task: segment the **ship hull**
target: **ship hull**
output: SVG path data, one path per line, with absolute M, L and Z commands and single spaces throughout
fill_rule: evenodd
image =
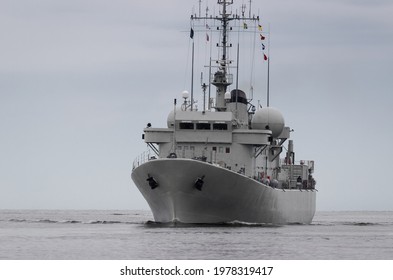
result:
M 131 177 L 151 208 L 155 221 L 163 223 L 173 222 L 190 223 L 217 223 L 240 222 L 251 223 L 284 224 L 296 223 L 307 224 L 311 223 L 315 212 L 316 190 L 285 190 L 272 188 L 252 179 L 224 168 L 203 162 L 189 159 L 157 159 L 146 162 L 133 170 Z M 156 184 L 155 188 L 150 187 L 148 178 L 153 178 Z M 199 178 L 199 183 L 195 184 Z

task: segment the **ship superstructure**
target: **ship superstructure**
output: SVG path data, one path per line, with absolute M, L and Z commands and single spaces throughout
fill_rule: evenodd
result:
M 228 40 L 232 25 L 241 26 L 256 29 L 260 28 L 259 16 L 246 16 L 242 8 L 242 15 L 235 14 L 229 7 L 234 3 L 229 0 L 217 0 L 220 7 L 219 16 L 191 16 L 191 20 L 218 22 L 217 29 L 220 34 L 217 46 L 220 50 L 220 55 L 209 68 L 211 72 L 208 85 L 202 84 L 203 92 L 212 85 L 217 89 L 215 99 L 209 98 L 207 109 L 197 110 L 194 102 L 193 93 L 183 92 L 180 104 L 174 103 L 174 108 L 168 115 L 166 128 L 154 128 L 149 124 L 144 130 L 143 138 L 151 150 L 137 158 L 133 165 L 132 178 L 147 201 L 157 222 L 212 223 L 218 223 L 238 221 L 242 222 L 279 224 L 292 223 L 311 223 L 315 210 L 316 191 L 313 175 L 314 161 L 295 161 L 294 143 L 290 138 L 291 128 L 285 126 L 284 118 L 280 111 L 270 106 L 259 108 L 254 107 L 243 90 L 238 89 L 238 63 L 228 57 L 228 50 L 232 45 Z M 195 36 L 193 27 L 189 36 Z M 235 89 L 229 89 L 235 81 Z M 236 73 L 235 79 L 232 72 Z

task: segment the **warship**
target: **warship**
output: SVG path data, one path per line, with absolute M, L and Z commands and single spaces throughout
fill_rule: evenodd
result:
M 209 15 L 206 8 L 206 16 L 194 13 L 191 17 L 190 39 L 192 43 L 192 62 L 191 95 L 187 90 L 182 93 L 182 102 L 178 105 L 175 98 L 174 107 L 167 117 L 167 128 L 157 128 L 148 123 L 141 136 L 148 145 L 148 150 L 136 158 L 133 164 L 131 177 L 151 209 L 155 222 L 166 223 L 217 224 L 235 222 L 279 225 L 284 224 L 311 224 L 316 206 L 316 182 L 312 175 L 314 171 L 314 160 L 295 160 L 294 144 L 290 137 L 292 129 L 285 125 L 283 114 L 269 104 L 269 71 L 270 57 L 263 52 L 263 59 L 267 66 L 267 106 L 253 105 L 244 91 L 238 88 L 239 80 L 239 41 L 235 58 L 231 60 L 229 49 L 237 46 L 229 41 L 232 33 L 247 32 L 261 40 L 265 40 L 267 35 L 263 32 L 259 17 L 245 11 L 245 6 L 234 13 L 233 0 L 218 0 L 219 15 Z M 204 98 L 203 107 L 200 111 L 195 103 L 193 90 L 194 72 L 194 37 L 199 32 L 198 28 L 217 34 L 218 59 L 210 58 L 208 83 L 200 83 Z M 210 97 L 210 88 L 215 89 L 215 98 Z M 206 32 L 206 40 L 211 39 Z M 209 98 L 205 97 L 209 89 Z

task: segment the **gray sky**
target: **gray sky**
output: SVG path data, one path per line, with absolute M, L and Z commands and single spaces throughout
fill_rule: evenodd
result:
M 130 178 L 133 159 L 147 149 L 141 138 L 142 128 L 150 121 L 155 126 L 164 126 L 174 98 L 180 98 L 182 90 L 188 87 L 186 76 L 189 42 L 189 16 L 197 1 L 172 0 L 168 1 L 84 0 L 52 1 L 0 0 L 0 208 L 91 209 L 149 209 Z M 314 159 L 316 163 L 316 177 L 319 191 L 317 205 L 318 210 L 393 210 L 393 184 L 389 176 L 392 166 L 393 152 L 390 141 L 393 136 L 391 125 L 393 114 L 393 2 L 389 0 L 271 0 L 253 2 L 254 10 L 261 15 L 263 26 L 270 25 L 271 37 L 271 105 L 281 110 L 288 125 L 295 129 L 293 136 L 297 159 Z M 265 88 L 261 85 L 255 98 L 263 101 Z M 216 0 L 202 1 L 213 9 Z M 249 1 L 238 1 L 238 6 Z M 262 67 L 263 60 L 256 67 Z

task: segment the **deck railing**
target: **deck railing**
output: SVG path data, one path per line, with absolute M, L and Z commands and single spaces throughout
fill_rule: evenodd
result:
M 154 156 L 154 152 L 150 151 L 152 150 L 149 150 L 145 151 L 135 158 L 135 159 L 133 163 L 133 170 L 143 164 L 149 161 L 150 160 L 155 158 Z

